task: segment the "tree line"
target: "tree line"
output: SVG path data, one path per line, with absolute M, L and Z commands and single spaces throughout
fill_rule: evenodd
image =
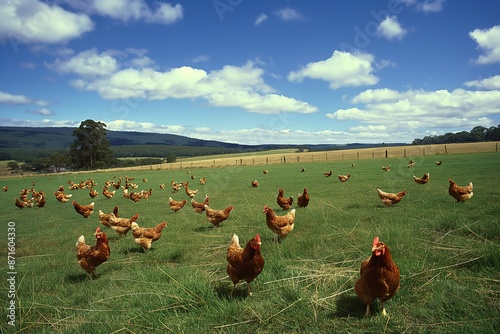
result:
M 487 128 L 482 126 L 478 126 L 474 127 L 471 131 L 465 131 L 454 133 L 447 133 L 443 135 L 439 135 L 427 136 L 421 139 L 417 139 L 413 140 L 412 145 L 444 144 L 455 143 L 481 142 L 488 141 L 500 141 L 500 124 L 499 126 Z

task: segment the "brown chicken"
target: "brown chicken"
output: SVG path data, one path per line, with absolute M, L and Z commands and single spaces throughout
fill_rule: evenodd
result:
M 332 171 L 328 171 L 330 172 L 325 172 L 323 173 L 325 177 L 330 177 L 332 175 Z
M 266 221 L 267 227 L 273 231 L 273 232 L 279 236 L 279 241 L 284 238 L 293 230 L 294 226 L 295 214 L 296 210 L 293 209 L 283 216 L 277 216 L 271 208 L 265 205 L 263 211 L 266 215 Z
M 290 198 L 285 198 L 284 196 L 284 192 L 282 188 L 279 188 L 278 193 L 279 191 L 277 198 L 277 203 L 282 209 L 287 210 L 292 206 L 293 202 L 293 196 L 288 197 Z
M 442 161 L 435 161 L 435 164 L 439 166 L 442 165 Z
M 94 190 L 96 189 L 90 188 L 89 191 L 89 196 L 92 198 L 94 198 L 98 196 L 99 195 L 98 191 Z
M 110 249 L 107 237 L 105 233 L 101 231 L 100 227 L 97 227 L 94 234 L 96 238 L 96 244 L 92 247 L 86 244 L 85 241 L 84 235 L 81 235 L 78 239 L 76 245 L 76 254 L 77 260 L 82 269 L 86 270 L 88 277 L 96 279 L 95 268 L 109 259 L 110 253 Z
M 205 196 L 205 200 L 202 202 L 197 202 L 193 199 L 191 199 L 191 204 L 195 212 L 200 213 L 204 212 L 205 210 L 205 205 L 209 205 L 209 197 L 207 196 Z
M 430 173 L 425 173 L 422 178 L 416 177 L 414 174 L 413 177 L 414 181 L 419 184 L 425 184 L 429 182 L 430 178 Z
M 131 228 L 131 223 L 136 222 L 139 217 L 138 213 L 135 214 L 135 215 L 130 218 L 120 218 L 116 217 L 112 214 L 109 220 L 110 227 L 115 231 L 121 236 L 126 235 Z
M 219 225 L 223 222 L 228 219 L 230 213 L 234 208 L 232 205 L 228 207 L 223 210 L 216 210 L 212 209 L 207 205 L 205 205 L 205 211 L 208 221 L 212 223 L 215 227 L 219 227 Z
M 63 191 L 59 190 L 54 193 L 54 194 L 57 200 L 63 203 L 67 202 L 70 200 L 68 199 L 72 197 L 72 194 L 65 194 Z M 61 189 L 60 187 L 59 189 Z
M 23 201 L 19 200 L 16 196 L 15 201 L 15 205 L 21 209 L 24 208 L 31 207 L 29 208 L 33 207 L 33 201 L 31 200 Z
M 457 202 L 463 202 L 469 199 L 473 196 L 473 185 L 471 181 L 467 186 L 459 186 L 451 179 L 449 179 L 449 183 L 450 183 L 449 187 L 448 192 L 452 197 L 456 199 Z
M 387 172 L 391 170 L 391 166 L 390 165 L 388 166 L 382 166 L 383 171 L 387 171 Z
M 387 315 L 384 305 L 385 302 L 393 297 L 400 288 L 400 273 L 397 264 L 393 261 L 388 247 L 384 242 L 380 242 L 378 237 L 375 237 L 372 246 L 372 254 L 370 258 L 362 262 L 360 270 L 360 277 L 355 284 L 355 292 L 361 300 L 366 306 L 365 316 L 370 315 L 370 306 L 377 297 L 381 302 L 382 314 Z
M 163 228 L 166 227 L 166 221 L 159 224 L 154 228 L 142 228 L 135 222 L 131 222 L 131 228 L 134 240 L 134 242 L 140 246 L 145 250 L 149 250 L 152 246 L 152 242 L 156 241 L 161 238 Z
M 253 180 L 251 183 L 252 187 L 258 187 L 259 186 L 259 182 L 257 180 Z
M 4 192 L 7 192 L 9 188 L 8 186 L 4 186 L 3 189 Z
M 389 206 L 399 203 L 402 199 L 407 193 L 406 190 L 401 191 L 397 193 L 388 193 L 383 191 L 379 189 L 377 189 L 378 196 L 381 200 L 384 205 Z
M 307 206 L 308 206 L 310 198 L 306 187 L 304 189 L 302 194 L 299 193 L 298 195 L 297 202 L 298 207 L 303 208 L 304 208 Z
M 413 160 L 409 160 L 411 161 L 408 163 L 408 168 L 413 167 L 415 166 L 415 162 Z
M 233 234 L 230 245 L 227 252 L 227 266 L 226 271 L 233 283 L 233 288 L 231 294 L 233 296 L 237 283 L 241 280 L 245 280 L 247 283 L 247 295 L 251 295 L 250 283 L 261 273 L 264 267 L 264 259 L 261 253 L 261 240 L 259 234 L 249 241 L 247 243 L 244 249 L 239 245 L 239 239 L 237 235 Z
M 187 200 L 185 199 L 181 201 L 177 201 L 172 199 L 172 197 L 169 197 L 169 205 L 172 211 L 176 212 L 182 209 L 187 202 Z
M 45 196 L 46 196 L 44 192 L 40 190 L 35 198 L 36 203 L 39 208 L 40 206 L 40 208 L 45 206 L 46 202 Z
M 105 187 L 103 187 L 102 192 L 105 197 L 109 199 L 113 197 L 116 191 L 117 190 L 110 191 Z
M 345 182 L 349 180 L 351 175 L 349 174 L 345 175 L 338 175 L 338 177 L 341 182 Z
M 77 202 L 73 200 L 72 203 L 74 207 L 76 212 L 83 216 L 84 218 L 88 218 L 93 212 L 94 208 L 94 202 L 93 202 L 88 205 L 81 205 L 77 203 Z
M 108 214 L 105 213 L 101 210 L 98 211 L 98 215 L 100 223 L 108 227 L 110 227 L 110 220 L 113 214 L 115 218 L 118 218 L 119 216 L 118 211 L 119 207 L 117 206 L 115 206 L 112 213 Z
M 198 190 L 189 189 L 188 185 L 186 185 L 185 187 L 184 185 L 185 191 L 185 192 L 190 198 L 194 198 L 196 195 L 198 191 Z

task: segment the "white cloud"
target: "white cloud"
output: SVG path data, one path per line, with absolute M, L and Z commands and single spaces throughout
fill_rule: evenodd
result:
M 362 124 L 348 130 L 351 131 L 364 131 L 371 128 L 384 126 L 390 132 L 426 131 L 424 129 L 449 129 L 465 128 L 469 130 L 478 125 L 484 126 L 493 125 L 492 116 L 500 114 L 500 90 L 484 91 L 470 91 L 462 89 L 456 89 L 450 92 L 446 90 L 428 91 L 411 91 L 400 92 L 387 89 L 378 89 L 363 92 L 353 98 L 350 102 L 364 104 L 364 106 L 342 109 L 326 115 L 329 119 L 341 121 L 357 121 Z
M 262 23 L 268 19 L 266 18 L 268 18 L 266 14 L 262 13 L 257 17 L 257 18 L 254 24 L 254 25 L 258 26 Z
M 323 80 L 329 82 L 330 89 L 337 89 L 343 87 L 354 87 L 364 85 L 374 85 L 380 80 L 372 74 L 373 70 L 374 56 L 370 54 L 360 52 L 352 54 L 348 52 L 339 51 L 335 50 L 330 58 L 322 61 L 308 63 L 304 68 L 297 71 L 290 72 L 287 79 L 292 82 L 301 82 L 304 78 L 317 79 Z
M 72 73 L 85 77 L 104 76 L 114 73 L 118 68 L 118 64 L 115 58 L 108 54 L 104 53 L 98 54 L 96 49 L 92 49 L 90 50 L 84 51 L 68 59 L 57 58 L 52 64 L 46 64 L 48 68 L 49 68 L 61 74 Z
M 210 57 L 206 55 L 199 55 L 191 59 L 191 62 L 194 63 L 199 63 L 206 62 L 210 61 Z
M 296 10 L 289 7 L 285 7 L 275 12 L 275 13 L 281 20 L 286 21 L 294 21 L 299 20 L 303 18 L 302 14 L 297 11 Z
M 251 112 L 269 114 L 284 112 L 310 113 L 317 112 L 317 108 L 306 103 L 293 98 L 280 95 L 264 81 L 264 71 L 252 62 L 248 62 L 242 66 L 225 66 L 221 69 L 212 71 L 208 73 L 204 70 L 185 66 L 164 71 L 159 71 L 150 67 L 144 62 L 131 62 L 134 67 L 119 69 L 118 61 L 107 52 L 98 54 L 96 50 L 92 49 L 65 60 L 57 59 L 54 63 L 46 65 L 51 69 L 63 74 L 76 74 L 80 77 L 69 81 L 74 88 L 98 92 L 103 98 L 108 99 L 138 98 L 151 100 L 176 99 L 206 99 L 212 106 L 231 107 L 238 107 Z
M 15 95 L 1 91 L 0 92 L 0 104 L 34 104 L 40 106 L 46 106 L 50 103 L 49 102 L 41 100 L 35 100 L 30 98 L 23 95 Z
M 422 3 L 418 3 L 417 5 L 417 9 L 426 13 L 435 13 L 440 12 L 442 11 L 445 0 L 441 0 L 427 1 L 427 0 Z
M 98 0 L 64 0 L 72 7 L 85 12 L 90 15 L 97 14 L 102 16 L 106 16 L 125 22 L 143 20 L 148 23 L 170 24 L 174 23 L 183 18 L 183 7 L 179 4 L 173 5 L 169 3 L 155 2 L 157 8 L 151 9 L 147 2 L 143 0 L 108 0 L 104 1 Z
M 478 80 L 468 81 L 464 83 L 465 86 L 470 87 L 474 87 L 482 89 L 491 90 L 500 89 L 500 75 L 495 75 L 497 76 L 490 77 L 482 80 Z
M 36 110 L 30 111 L 33 115 L 50 116 L 51 116 L 55 114 L 50 110 L 45 108 L 41 108 Z
M 76 14 L 68 11 L 56 5 L 50 5 L 43 1 L 33 0 L 13 0 L 11 1 L 3 2 L 0 8 L 0 40 L 13 39 L 20 43 L 28 44 L 39 43 L 65 43 L 72 39 L 77 38 L 89 31 L 93 30 L 94 24 L 86 14 Z
M 396 16 L 388 16 L 383 20 L 377 28 L 376 34 L 389 40 L 395 39 L 400 40 L 405 36 L 407 32 L 400 24 Z
M 475 60 L 475 64 L 490 64 L 500 62 L 500 24 L 489 29 L 476 29 L 468 34 L 470 37 L 475 40 L 478 45 L 478 48 L 482 50 L 485 53 L 481 55 Z

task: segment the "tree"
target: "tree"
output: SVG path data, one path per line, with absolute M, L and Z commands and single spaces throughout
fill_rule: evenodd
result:
M 61 168 L 66 166 L 68 162 L 67 156 L 61 153 L 55 152 L 51 154 L 48 160 L 50 164 L 52 164 L 55 168 L 57 172 L 59 172 Z
M 80 123 L 80 127 L 73 131 L 73 135 L 76 139 L 70 147 L 70 161 L 73 166 L 78 169 L 90 169 L 110 167 L 113 162 L 113 153 L 110 147 L 110 143 L 106 136 L 106 124 L 88 119 Z
M 18 163 L 16 162 L 10 161 L 12 162 L 8 162 L 7 164 L 8 168 L 10 168 L 12 170 L 18 170 L 20 167 Z

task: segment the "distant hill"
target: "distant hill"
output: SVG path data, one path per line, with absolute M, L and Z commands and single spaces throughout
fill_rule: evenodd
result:
M 384 146 L 382 144 L 361 144 L 335 145 L 329 144 L 307 145 L 279 145 L 275 144 L 255 145 L 245 145 L 208 140 L 197 139 L 179 135 L 138 132 L 118 131 L 107 130 L 107 135 L 116 157 L 166 157 L 170 154 L 180 157 L 187 156 L 198 156 L 242 152 L 252 152 L 275 149 L 289 148 L 306 149 L 314 151 Z M 0 127 L 0 160 L 26 160 L 26 158 L 43 157 L 57 151 L 66 151 L 74 141 L 72 134 L 75 128 L 65 127 Z M 401 145 L 396 142 L 390 145 Z

